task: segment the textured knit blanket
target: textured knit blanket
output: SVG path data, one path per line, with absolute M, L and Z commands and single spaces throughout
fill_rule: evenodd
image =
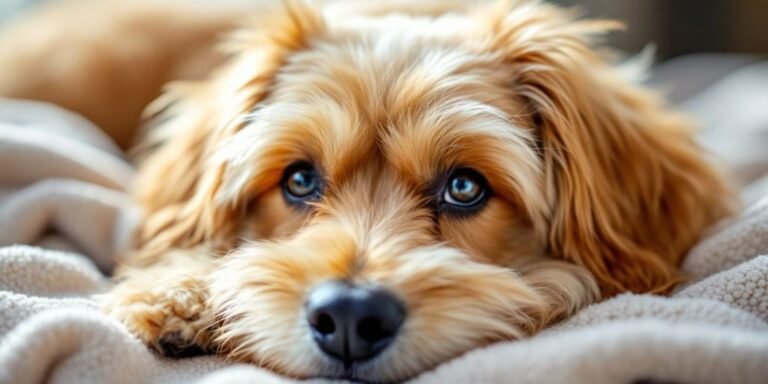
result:
M 125 192 L 134 171 L 118 149 L 87 121 L 52 106 L 0 99 L 0 383 L 283 383 L 291 381 L 250 365 L 230 365 L 212 356 L 175 360 L 158 357 L 137 340 L 120 323 L 98 312 L 92 296 L 109 287 L 108 273 L 117 262 L 111 257 L 126 246 L 135 213 Z M 706 121 L 702 141 L 733 167 L 733 172 L 751 187 L 743 189 L 749 208 L 739 216 L 716 227 L 689 254 L 683 266 L 691 281 L 669 297 L 626 294 L 589 307 L 564 323 L 527 340 L 497 344 L 468 353 L 414 379 L 414 383 L 618 383 L 647 382 L 704 383 L 768 383 L 768 183 L 765 177 L 768 163 L 768 65 L 753 65 L 732 74 L 682 106 L 703 117 L 725 107 L 728 124 Z M 729 93 L 729 106 L 716 96 Z M 762 92 L 753 91 L 756 84 L 763 84 Z M 762 125 L 747 123 L 762 119 Z

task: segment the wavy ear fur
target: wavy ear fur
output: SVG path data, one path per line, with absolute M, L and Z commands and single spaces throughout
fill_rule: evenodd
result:
M 225 141 L 241 130 L 256 104 L 266 97 L 267 91 L 287 54 L 303 48 L 310 37 L 324 28 L 320 15 L 313 9 L 298 3 L 288 1 L 278 12 L 265 13 L 253 21 L 253 27 L 247 27 L 232 35 L 223 46 L 232 56 L 231 61 L 205 81 L 174 83 L 162 97 L 149 107 L 147 113 L 155 116 L 145 145 L 156 148 L 142 161 L 134 193 L 144 209 L 144 218 L 138 237 L 138 244 L 143 253 L 138 258 L 138 263 L 153 263 L 158 255 L 171 248 L 185 248 L 204 243 L 214 250 L 232 245 L 244 209 L 216 199 L 227 165 L 217 161 L 214 152 Z
M 656 96 L 620 78 L 618 71 L 596 53 L 591 46 L 596 37 L 621 25 L 610 21 L 580 21 L 569 11 L 536 2 L 517 2 L 501 11 L 497 8 L 480 14 L 491 38 L 486 40 L 491 51 L 500 53 L 515 71 L 517 91 L 530 102 L 536 113 L 540 129 L 541 150 L 545 167 L 547 196 L 551 205 L 548 245 L 553 256 L 584 266 L 598 279 L 604 297 L 625 291 L 662 293 L 669 291 L 681 278 L 677 266 L 686 252 L 709 226 L 732 212 L 735 207 L 733 195 L 693 140 L 689 121 L 667 111 Z

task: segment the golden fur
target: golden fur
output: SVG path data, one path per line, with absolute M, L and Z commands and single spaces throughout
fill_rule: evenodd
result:
M 519 1 L 467 6 L 433 2 L 421 8 L 398 3 L 399 15 L 384 7 L 314 7 L 293 1 L 263 13 L 224 41 L 229 60 L 202 80 L 174 83 L 148 110 L 154 122 L 145 144 L 152 149 L 142 162 L 134 194 L 145 210 L 136 251 L 118 273 L 122 280 L 104 299 L 104 309 L 123 321 L 137 336 L 157 349 L 199 347 L 296 377 L 347 377 L 375 381 L 399 381 L 469 350 L 496 341 L 526 337 L 597 300 L 623 292 L 665 293 L 683 278 L 676 266 L 706 228 L 734 211 L 733 196 L 692 140 L 689 121 L 667 110 L 658 97 L 622 78 L 612 63 L 593 49 L 601 35 L 618 26 L 612 22 L 579 20 L 573 12 L 537 2 Z M 404 301 L 409 317 L 395 343 L 377 358 L 346 371 L 313 348 L 302 319 L 305 296 L 312 286 L 333 278 L 385 286 Z M 118 108 L 119 124 L 132 124 L 136 108 L 115 106 L 112 99 L 88 100 L 94 85 L 31 63 L 24 72 L 42 76 L 34 82 L 0 80 L 1 93 L 56 101 L 108 126 L 103 113 Z M 430 207 L 431 187 L 448 169 L 468 165 L 485 175 L 494 193 L 481 213 L 466 217 L 439 216 Z M 285 204 L 279 183 L 283 170 L 297 159 L 316 163 L 327 185 L 322 199 L 305 211 Z M 216 32 L 228 30 L 232 21 L 216 17 L 177 17 L 180 27 L 160 41 L 146 41 L 159 56 L 167 55 L 167 40 L 177 44 L 199 32 L 207 43 Z M 140 84 L 127 102 L 143 103 L 170 74 L 142 63 L 131 69 L 154 81 Z M 109 75 L 95 87 L 100 89 L 128 63 L 96 59 L 88 64 Z M 0 69 L 15 68 L 22 60 L 0 57 Z M 188 57 L 175 51 L 167 60 L 182 63 Z M 56 97 L 63 86 L 79 91 Z M 139 24 L 154 31 L 157 23 Z

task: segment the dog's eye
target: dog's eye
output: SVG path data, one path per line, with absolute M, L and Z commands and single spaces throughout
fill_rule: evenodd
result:
M 470 209 L 479 208 L 485 202 L 488 195 L 488 187 L 484 177 L 474 170 L 468 169 L 460 169 L 453 172 L 449 178 L 442 195 L 442 200 L 449 207 L 465 209 Z
M 292 203 L 299 203 L 319 198 L 320 192 L 320 182 L 316 171 L 311 164 L 304 162 L 299 162 L 293 164 L 286 169 L 282 183 L 282 189 L 287 200 Z

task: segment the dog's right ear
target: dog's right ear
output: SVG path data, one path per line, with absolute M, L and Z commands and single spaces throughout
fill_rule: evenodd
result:
M 535 113 L 544 172 L 545 195 L 549 200 L 547 247 L 552 256 L 584 267 L 597 279 L 604 297 L 624 292 L 657 293 L 669 292 L 681 278 L 676 267 L 689 247 L 696 242 L 707 227 L 732 213 L 736 206 L 728 185 L 693 140 L 688 120 L 668 110 L 657 97 L 619 76 L 611 61 L 598 54 L 595 39 L 619 25 L 610 21 L 581 20 L 570 11 L 537 2 L 508 1 L 479 13 L 490 51 L 501 54 L 514 76 L 513 87 Z
M 145 145 L 152 150 L 142 159 L 134 193 L 143 209 L 143 218 L 137 234 L 137 245 L 142 251 L 138 258 L 138 263 L 152 263 L 156 256 L 171 248 L 187 248 L 202 244 L 225 247 L 227 239 L 235 238 L 234 234 L 245 208 L 217 198 L 227 164 L 218 163 L 213 154 L 223 142 L 231 137 L 245 126 L 249 115 L 266 96 L 275 76 L 288 55 L 306 47 L 310 38 L 321 33 L 325 29 L 322 17 L 317 10 L 299 2 L 287 1 L 275 12 L 264 12 L 246 27 L 232 34 L 222 46 L 232 56 L 229 62 L 204 81 L 172 83 L 165 93 L 146 110 L 152 118 Z M 242 202 L 249 199 L 237 199 Z

